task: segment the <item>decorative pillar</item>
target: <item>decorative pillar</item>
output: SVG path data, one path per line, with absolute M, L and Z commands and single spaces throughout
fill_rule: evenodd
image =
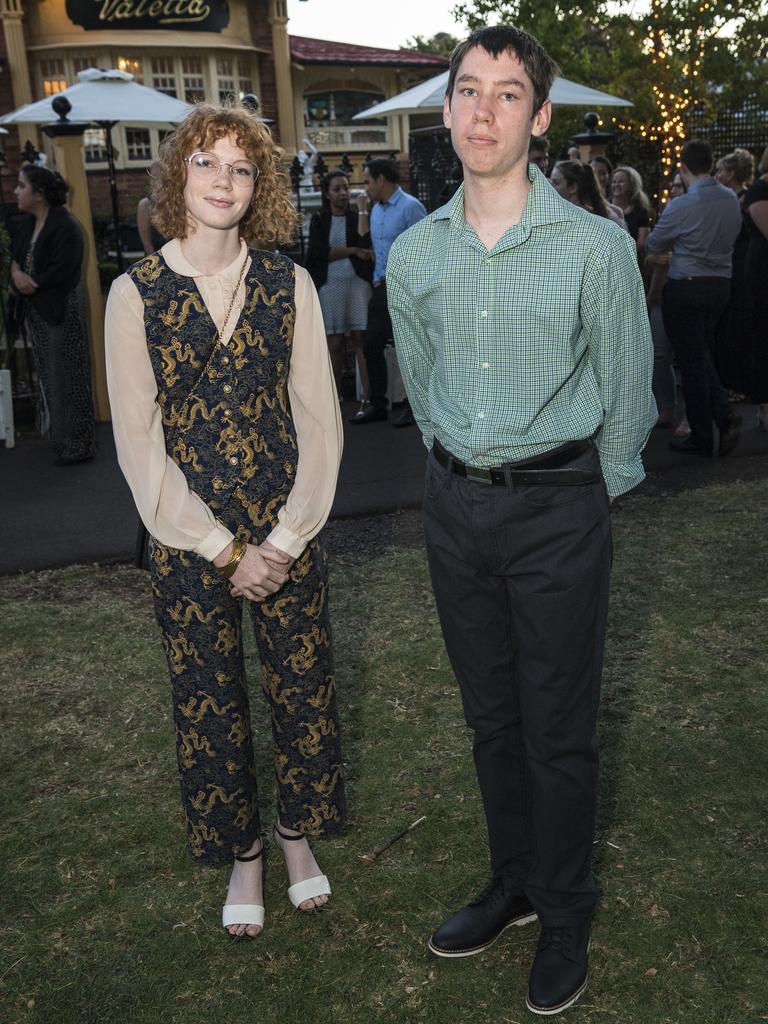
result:
M 288 27 L 287 0 L 269 0 L 269 21 L 272 31 L 272 43 L 275 74 L 279 137 L 281 146 L 289 155 L 298 151 L 298 138 L 294 113 L 294 100 Z
M 53 140 L 55 167 L 69 185 L 68 207 L 83 229 L 85 246 L 82 274 L 88 309 L 88 328 L 95 416 L 98 422 L 109 422 L 110 416 L 106 378 L 104 343 L 104 307 L 99 276 L 95 241 L 85 168 L 83 138 L 87 124 L 66 121 L 66 115 L 71 107 L 65 96 L 53 98 L 53 106 L 61 119 L 43 127 L 43 133 Z
M 33 98 L 24 30 L 22 21 L 24 16 L 22 0 L 0 0 L 0 19 L 2 20 L 14 102 L 17 107 L 32 102 Z M 18 125 L 20 148 L 27 141 L 31 141 L 36 147 L 39 141 L 37 130 L 33 125 Z
M 587 131 L 578 135 L 573 136 L 573 141 L 579 148 L 581 162 L 588 163 L 596 156 L 605 154 L 608 145 L 616 139 L 616 132 L 601 132 L 597 131 L 600 119 L 596 113 L 591 112 L 584 115 L 584 121 Z

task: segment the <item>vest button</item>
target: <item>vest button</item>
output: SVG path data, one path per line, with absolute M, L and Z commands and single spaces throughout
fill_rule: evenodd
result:
M 227 356 L 223 356 L 221 360 L 222 364 L 224 365 L 228 365 L 230 361 L 229 357 Z
M 235 466 L 239 463 L 237 457 L 233 456 L 229 458 L 229 461 L 231 465 Z
M 232 409 L 225 409 L 222 414 L 226 417 L 231 417 L 232 413 Z
M 225 384 L 223 387 L 223 391 L 228 394 L 232 392 L 232 386 L 229 384 Z

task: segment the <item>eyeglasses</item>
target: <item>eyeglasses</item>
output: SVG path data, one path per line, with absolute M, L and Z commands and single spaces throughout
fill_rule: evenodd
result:
M 222 166 L 227 167 L 232 181 L 236 186 L 245 187 L 253 185 L 259 177 L 259 168 L 252 162 L 248 160 L 241 160 L 234 163 L 229 163 L 222 161 L 212 154 L 204 152 L 197 152 L 186 158 L 185 162 L 189 165 L 191 173 L 197 178 L 204 181 L 211 181 L 218 177 Z

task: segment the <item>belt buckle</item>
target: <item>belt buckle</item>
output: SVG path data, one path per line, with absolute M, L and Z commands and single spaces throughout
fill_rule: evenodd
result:
M 471 466 L 465 464 L 466 476 L 470 480 L 488 485 L 492 485 L 492 475 L 490 470 Z

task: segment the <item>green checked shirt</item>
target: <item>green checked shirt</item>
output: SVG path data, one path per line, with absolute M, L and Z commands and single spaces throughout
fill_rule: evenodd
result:
M 612 497 L 635 487 L 645 476 L 640 455 L 657 414 L 651 391 L 652 346 L 645 300 L 633 239 L 615 224 L 576 207 L 559 196 L 535 166 L 529 165 L 531 187 L 520 222 L 509 228 L 489 252 L 465 220 L 463 184 L 448 203 L 400 235 L 390 251 L 386 277 L 388 300 L 400 366 L 413 411 L 428 448 L 436 437 L 453 455 L 470 465 L 485 468 L 534 457 L 562 444 L 595 435 L 608 492 Z

